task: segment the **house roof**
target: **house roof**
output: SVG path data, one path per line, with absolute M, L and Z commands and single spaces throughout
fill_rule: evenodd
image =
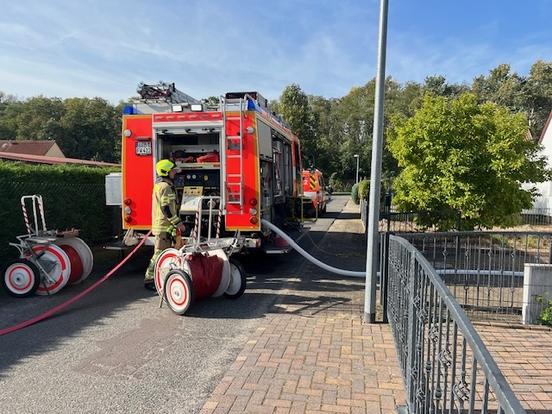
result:
M 23 154 L 40 155 L 44 155 L 57 143 L 53 140 L 0 140 L 0 152 L 15 153 Z
M 118 164 L 86 160 L 68 158 L 52 157 L 40 155 L 25 154 L 4 152 L 0 152 L 0 159 L 46 164 L 74 164 L 90 166 L 101 167 L 119 167 L 121 166 Z
M 539 144 L 542 144 L 544 137 L 549 126 L 551 125 L 552 121 L 552 110 L 549 115 L 542 131 L 539 140 Z

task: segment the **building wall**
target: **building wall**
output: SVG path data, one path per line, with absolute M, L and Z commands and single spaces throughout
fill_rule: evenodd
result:
M 65 158 L 65 156 L 58 145 L 56 144 L 58 143 L 54 143 L 54 145 L 50 148 L 46 154 L 43 155 L 51 157 Z
M 548 215 L 552 215 L 552 181 L 549 181 L 541 183 L 524 185 L 524 188 L 536 187 L 540 194 L 534 201 L 533 208 L 538 209 L 550 209 Z M 548 163 L 548 167 L 552 169 L 552 126 L 550 122 L 548 122 L 543 133 L 540 143 L 542 146 L 541 154 L 547 157 Z M 550 116 L 552 117 L 552 112 Z

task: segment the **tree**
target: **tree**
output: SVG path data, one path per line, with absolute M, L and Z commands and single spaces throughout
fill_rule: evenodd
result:
M 552 62 L 546 62 L 539 60 L 532 65 L 529 76 L 524 84 L 525 108 L 528 115 L 530 128 L 532 133 L 535 138 L 539 137 L 543 129 L 548 116 L 552 108 Z
M 510 65 L 502 64 L 491 70 L 488 76 L 480 76 L 475 78 L 472 85 L 472 90 L 478 97 L 480 102 L 490 101 L 507 107 L 513 112 L 524 112 L 528 119 L 528 126 L 534 138 L 539 137 L 552 107 L 552 62 L 546 62 L 539 60 L 533 64 L 527 77 L 520 76 L 511 70 Z
M 447 83 L 446 78 L 440 75 L 433 75 L 425 78 L 425 81 L 423 86 L 423 90 L 438 96 L 452 97 L 456 97 L 465 92 L 469 89 L 466 85 L 452 84 Z
M 9 139 L 14 140 L 17 135 L 17 118 L 23 108 L 23 104 L 12 95 L 6 94 L 0 90 L 0 139 L 5 140 Z
M 59 123 L 65 111 L 64 105 L 62 100 L 58 98 L 50 98 L 42 96 L 36 96 L 25 101 L 15 119 L 17 126 L 16 138 L 20 140 L 47 140 L 58 138 L 52 133 L 59 130 Z
M 473 94 L 466 93 L 457 98 L 449 98 L 426 95 L 420 108 L 411 119 L 394 117 L 394 125 L 390 132 L 389 147 L 402 170 L 394 183 L 395 194 L 394 203 L 402 210 L 428 210 L 428 215 L 422 219 L 424 225 L 435 225 L 444 230 L 450 229 L 457 224 L 458 218 L 462 228 L 505 226 L 512 224 L 515 216 L 523 209 L 531 207 L 537 189 L 522 189 L 522 183 L 535 183 L 545 181 L 550 175 L 545 159 L 538 154 L 539 148 L 533 141 L 527 139 L 527 118 L 521 113 L 512 114 L 508 109 L 492 103 L 478 104 L 477 99 Z
M 315 160 L 317 152 L 317 144 L 315 138 L 315 133 L 314 118 L 309 103 L 307 95 L 302 90 L 298 84 L 291 84 L 285 88 L 280 98 L 277 109 L 282 115 L 284 119 L 289 125 L 291 129 L 300 139 L 304 155 L 311 160 Z
M 121 116 L 119 111 L 105 100 L 101 98 L 71 98 L 64 101 L 65 113 L 61 120 L 61 130 L 58 135 L 58 144 L 68 157 L 116 162 L 119 161 L 119 156 L 121 121 Z

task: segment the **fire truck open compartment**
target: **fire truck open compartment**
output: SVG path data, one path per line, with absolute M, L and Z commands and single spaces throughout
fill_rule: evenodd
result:
M 221 186 L 221 168 L 220 155 L 221 151 L 220 128 L 218 130 L 214 127 L 206 127 L 195 129 L 181 127 L 183 128 L 163 128 L 155 131 L 156 153 L 155 159 L 174 159 L 180 171 L 176 176 L 174 182 L 181 196 L 185 188 L 194 188 L 205 196 L 220 196 Z M 201 160 L 207 155 L 212 155 L 211 159 L 206 161 Z M 175 157 L 177 153 L 179 157 Z

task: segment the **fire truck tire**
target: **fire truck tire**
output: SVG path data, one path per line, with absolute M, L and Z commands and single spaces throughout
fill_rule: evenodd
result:
M 36 245 L 31 249 L 39 256 L 38 261 L 48 274 L 46 275 L 41 274 L 40 280 L 40 284 L 35 293 L 39 295 L 48 295 L 56 293 L 64 287 L 68 282 L 71 271 L 71 264 L 69 258 L 62 248 L 54 244 L 48 244 L 46 245 Z
M 169 271 L 175 269 L 180 269 L 182 265 L 181 259 L 178 255 L 178 250 L 174 248 L 168 248 L 163 251 L 158 257 L 155 265 L 154 278 L 154 282 L 158 293 L 162 295 L 164 283 L 166 277 Z
M 21 298 L 33 295 L 36 291 L 40 283 L 40 272 L 36 265 L 29 260 L 20 258 L 20 259 L 13 260 L 6 265 L 3 273 L 2 284 L 5 291 L 12 297 Z
M 210 251 L 207 253 L 211 256 L 215 255 L 219 257 L 223 260 L 223 266 L 221 280 L 219 286 L 215 292 L 210 296 L 215 297 L 219 297 L 223 295 L 229 287 L 231 279 L 231 268 L 227 254 L 221 249 Z
M 242 296 L 245 291 L 246 287 L 246 274 L 244 269 L 240 262 L 235 259 L 231 257 L 229 260 L 230 264 L 231 274 L 231 280 L 228 288 L 224 294 L 225 297 L 231 299 L 236 299 Z
M 81 277 L 75 280 L 72 280 L 68 283 L 73 284 L 77 284 L 83 281 L 91 274 L 93 267 L 93 254 L 89 246 L 81 239 L 77 237 L 70 237 L 66 238 L 57 239 L 56 244 L 60 246 L 69 246 L 76 250 L 81 260 L 83 269 Z
M 327 203 L 325 203 L 324 202 L 323 207 L 321 211 L 321 215 L 326 213 L 327 211 Z
M 173 269 L 167 273 L 164 284 L 164 299 L 172 311 L 179 315 L 184 315 L 193 302 L 194 298 L 192 280 L 187 272 L 179 269 Z

